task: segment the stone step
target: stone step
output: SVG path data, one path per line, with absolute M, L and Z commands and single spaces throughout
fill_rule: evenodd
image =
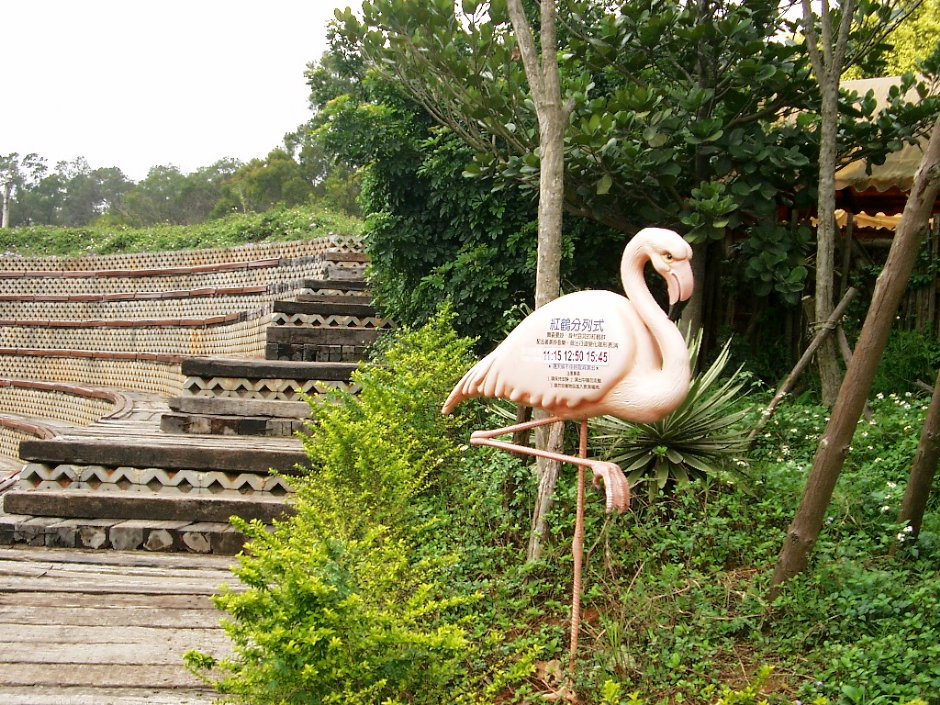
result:
M 309 293 L 299 293 L 294 297 L 294 301 L 303 302 L 336 303 L 354 303 L 367 305 L 371 305 L 372 301 L 371 295 L 367 294 L 331 294 Z
M 289 315 L 303 314 L 308 315 L 365 317 L 376 317 L 377 313 L 372 305 L 359 302 L 325 302 L 317 300 L 310 301 L 274 301 L 273 306 L 273 313 L 281 313 Z
M 285 360 L 267 360 L 240 358 L 214 357 L 191 357 L 181 360 L 181 369 L 184 376 L 208 378 L 220 377 L 241 378 L 254 380 L 263 379 L 316 380 L 331 381 L 348 381 L 357 367 L 357 363 L 329 362 L 308 362 Z
M 26 545 L 59 548 L 133 550 L 169 552 L 175 551 L 205 554 L 234 555 L 244 546 L 244 537 L 227 522 L 214 522 L 150 520 L 125 520 L 118 518 L 75 518 L 4 514 L 0 513 L 0 545 Z
M 321 289 L 336 289 L 350 291 L 368 292 L 368 284 L 362 280 L 349 280 L 307 279 L 303 281 L 303 288 L 316 290 Z
M 161 430 L 165 433 L 178 434 L 241 436 L 289 437 L 303 430 L 305 423 L 304 419 L 261 416 L 179 413 L 175 412 L 161 415 Z
M 237 444 L 219 439 L 204 439 L 197 443 L 189 439 L 175 443 L 172 436 L 151 436 L 144 437 L 84 438 L 73 436 L 42 440 L 25 440 L 20 443 L 20 457 L 25 461 L 34 463 L 84 465 L 142 468 L 157 468 L 170 470 L 213 471 L 236 473 L 267 474 L 271 468 L 286 474 L 294 473 L 296 465 L 304 465 L 307 459 L 299 443 L 275 447 L 273 442 L 263 445 Z
M 310 414 L 310 405 L 304 401 L 271 400 L 263 399 L 246 399 L 226 397 L 183 396 L 170 399 L 168 403 L 171 410 L 182 414 L 203 415 L 238 416 L 258 418 L 289 419 L 306 419 Z

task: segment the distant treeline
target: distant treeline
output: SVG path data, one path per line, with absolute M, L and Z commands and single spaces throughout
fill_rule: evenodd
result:
M 263 159 L 254 159 L 246 163 L 229 158 L 185 175 L 173 165 L 152 167 L 144 180 L 134 183 L 117 167 L 92 168 L 84 158 L 58 163 L 51 169 L 42 155 L 0 154 L 0 173 L 3 177 L 4 226 L 9 227 L 45 225 L 63 227 L 83 227 L 95 224 L 115 226 L 143 227 L 160 224 L 192 225 L 236 213 L 264 212 L 276 206 L 290 207 L 318 202 L 330 208 L 358 215 L 356 200 L 358 189 L 356 180 L 343 168 L 335 166 L 309 143 L 295 147 L 288 136 L 283 147 L 275 148 Z

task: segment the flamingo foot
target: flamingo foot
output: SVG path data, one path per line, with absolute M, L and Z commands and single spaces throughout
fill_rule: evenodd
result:
M 609 513 L 615 510 L 620 514 L 630 507 L 630 487 L 627 479 L 619 466 L 611 462 L 591 461 L 590 466 L 594 476 L 592 483 L 594 487 L 599 489 L 602 482 L 606 496 L 606 511 Z

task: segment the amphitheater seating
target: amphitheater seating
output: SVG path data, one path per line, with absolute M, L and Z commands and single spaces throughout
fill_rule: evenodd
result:
M 362 275 L 366 261 L 352 239 L 331 239 L 220 250 L 81 258 L 77 260 L 0 258 L 0 368 L 8 384 L 0 380 L 0 480 L 4 512 L 0 514 L 0 543 L 22 541 L 52 545 L 232 552 L 241 544 L 226 520 L 232 514 L 269 521 L 287 510 L 282 500 L 291 490 L 286 479 L 305 458 L 295 434 L 310 413 L 305 398 L 336 388 L 356 391 L 349 378 L 368 345 L 391 326 L 372 311 Z M 24 463 L 13 488 L 3 471 L 16 465 L 15 453 Z

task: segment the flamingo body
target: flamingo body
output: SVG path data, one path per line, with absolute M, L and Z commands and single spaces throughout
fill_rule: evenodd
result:
M 651 296 L 642 274 L 648 260 L 667 282 L 671 303 L 688 298 L 692 294 L 691 247 L 677 234 L 668 230 L 648 228 L 635 235 L 624 251 L 621 268 L 626 297 L 608 291 L 592 290 L 565 295 L 534 311 L 491 353 L 474 366 L 455 387 L 441 411 L 448 414 L 463 399 L 480 396 L 500 398 L 543 409 L 562 420 L 581 420 L 607 414 L 642 424 L 659 420 L 679 406 L 686 396 L 690 380 L 688 352 L 683 337 Z

